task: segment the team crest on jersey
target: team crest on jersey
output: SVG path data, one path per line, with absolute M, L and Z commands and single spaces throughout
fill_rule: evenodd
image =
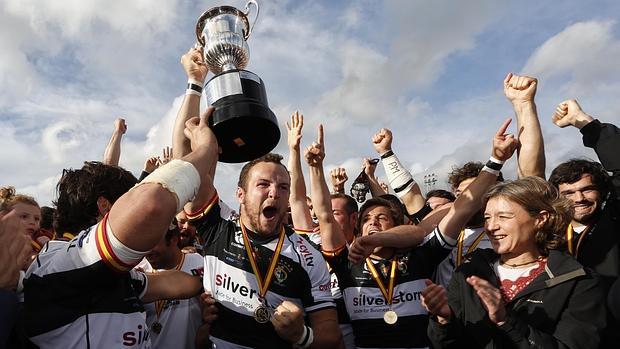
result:
M 288 278 L 288 276 L 293 270 L 292 266 L 286 261 L 282 259 L 278 260 L 278 264 L 274 270 L 274 282 L 280 286 L 285 286 L 283 285 L 284 281 Z
M 275 268 L 274 273 L 275 281 L 279 284 L 281 284 L 287 279 L 288 275 L 288 274 L 281 265 L 279 265 Z
M 243 234 L 241 230 L 236 230 L 235 233 L 234 237 L 234 241 L 233 246 L 240 248 L 244 248 Z
M 408 274 L 407 269 L 408 264 L 409 256 L 402 256 L 397 259 L 397 267 L 400 272 L 405 275 L 407 275 Z

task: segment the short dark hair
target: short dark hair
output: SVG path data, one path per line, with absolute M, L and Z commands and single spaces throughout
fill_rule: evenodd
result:
M 283 158 L 281 155 L 274 153 L 269 153 L 261 157 L 253 160 L 247 163 L 243 166 L 239 176 L 238 185 L 241 189 L 247 190 L 247 186 L 248 176 L 250 171 L 253 167 L 259 163 L 267 162 L 268 163 L 274 163 L 282 166 L 288 172 L 288 170 L 285 165 L 281 162 Z
M 51 207 L 47 206 L 42 206 L 41 209 L 41 215 L 40 228 L 43 229 L 49 230 L 53 230 L 53 218 L 55 211 L 55 209 Z
M 121 196 L 137 183 L 136 177 L 128 171 L 117 166 L 108 165 L 96 161 L 86 162 L 82 168 L 77 170 L 71 169 L 63 170 L 63 174 L 56 187 L 57 193 L 57 198 L 54 202 L 56 210 L 54 216 L 54 228 L 58 235 L 67 232 L 75 234 L 97 223 L 99 213 L 97 203 L 98 197 L 104 197 L 112 204 Z
M 584 174 L 591 174 L 593 182 L 597 187 L 602 197 L 605 197 L 611 189 L 611 179 L 608 173 L 600 163 L 583 159 L 572 159 L 559 165 L 552 171 L 548 181 L 559 189 L 559 185 L 565 183 L 571 184 L 580 180 Z
M 404 221 L 404 216 L 400 208 L 398 208 L 395 204 L 388 200 L 380 197 L 374 197 L 364 202 L 360 209 L 357 224 L 357 231 L 360 232 L 362 231 L 362 225 L 363 215 L 365 211 L 372 207 L 379 206 L 388 208 L 393 221 L 395 226 L 402 225 Z
M 334 193 L 330 195 L 331 200 L 332 199 L 344 199 L 345 201 L 345 207 L 347 215 L 350 215 L 354 213 L 358 212 L 358 205 L 355 199 L 348 195 L 343 193 Z
M 427 193 L 426 198 L 427 200 L 432 197 L 435 197 L 447 199 L 452 202 L 455 201 L 455 197 L 453 193 L 449 191 L 441 189 L 434 189 L 436 190 L 432 190 Z
M 469 162 L 460 167 L 453 167 L 448 177 L 448 181 L 451 186 L 453 190 L 457 188 L 461 182 L 468 179 L 477 177 L 484 166 L 483 162 Z M 498 176 L 497 181 L 500 182 L 504 180 L 501 171 Z
M 178 238 L 180 234 L 180 230 L 178 226 L 177 218 L 173 218 L 171 222 L 165 235 L 165 240 L 166 246 L 170 246 L 171 240 L 174 236 Z

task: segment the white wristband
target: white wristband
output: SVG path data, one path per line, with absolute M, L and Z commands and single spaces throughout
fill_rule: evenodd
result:
M 491 156 L 489 160 L 490 161 L 495 162 L 493 163 L 502 164 L 502 166 L 505 162 L 506 161 L 500 160 L 498 159 L 492 156 Z
M 294 348 L 306 349 L 310 347 L 313 342 L 313 332 L 312 328 L 305 325 L 304 326 L 304 331 L 299 341 L 294 344 Z
M 389 183 L 397 196 L 401 197 L 408 193 L 409 191 L 416 183 L 413 179 L 411 174 L 400 162 L 394 153 L 388 156 L 383 155 L 381 160 Z
M 184 94 L 189 95 L 194 95 L 201 96 L 202 94 L 194 90 L 190 89 L 186 89 L 186 93 Z
M 196 80 L 190 78 L 189 80 L 188 78 L 188 84 L 194 84 L 199 86 L 202 87 L 204 86 L 204 81 L 200 81 Z
M 186 161 L 178 159 L 175 159 L 156 170 L 141 181 L 138 185 L 149 183 L 157 183 L 175 195 L 177 200 L 177 208 L 176 212 L 179 212 L 187 202 L 192 200 L 196 194 L 200 186 L 201 182 L 200 176 L 194 165 Z
M 499 170 L 495 170 L 485 165 L 482 169 L 482 171 L 485 171 L 490 173 L 496 176 L 499 176 L 500 172 Z

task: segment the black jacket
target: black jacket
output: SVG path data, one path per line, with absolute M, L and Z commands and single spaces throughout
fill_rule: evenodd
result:
M 487 313 L 475 291 L 464 279 L 475 274 L 499 288 L 499 281 L 492 267 L 499 257 L 492 249 L 481 249 L 473 252 L 461 267 L 457 268 L 448 288 L 448 297 L 453 316 L 450 324 L 442 325 L 435 320 L 430 321 L 428 331 L 429 337 L 435 348 L 597 348 L 599 344 L 600 334 L 606 323 L 606 313 L 604 292 L 597 279 L 590 274 L 572 257 L 564 252 L 556 251 L 549 252 L 546 269 L 506 306 L 507 314 L 506 322 L 502 326 L 497 326 L 489 320 Z
M 609 288 L 620 274 L 620 131 L 616 126 L 594 120 L 581 129 L 584 145 L 595 150 L 600 162 L 607 171 L 612 172 L 612 187 L 609 196 L 584 240 L 576 257 L 581 264 L 591 269 L 600 275 L 605 288 Z

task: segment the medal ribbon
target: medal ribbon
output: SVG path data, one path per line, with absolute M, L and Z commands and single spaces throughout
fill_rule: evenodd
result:
M 285 232 L 283 226 L 281 229 L 276 247 L 270 261 L 267 273 L 264 279 L 262 277 L 256 261 L 256 257 L 251 245 L 244 225 L 240 217 L 239 220 L 243 236 L 244 244 L 246 251 L 248 255 L 253 272 L 259 287 L 259 297 L 263 300 L 273 277 L 274 271 L 278 261 L 284 240 Z
M 163 310 L 166 300 L 158 300 L 155 302 L 157 319 L 159 320 L 160 315 Z M 182 253 L 180 262 L 178 264 L 175 268 L 175 270 L 180 270 L 184 262 L 185 257 L 185 253 Z M 155 273 L 158 271 L 154 270 L 152 271 Z
M 576 248 L 573 247 L 574 234 L 574 230 L 571 223 L 567 226 L 566 237 L 568 248 L 569 253 L 575 257 L 577 257 L 579 250 L 581 244 L 584 238 L 587 234 L 590 227 L 588 225 L 582 232 L 578 239 Z
M 370 270 L 373 277 L 379 287 L 381 292 L 385 299 L 387 304 L 390 305 L 392 304 L 394 285 L 396 267 L 397 265 L 396 258 L 394 257 L 391 262 L 391 268 L 390 272 L 388 288 L 386 288 L 370 258 L 366 258 L 366 263 L 369 270 Z
M 462 252 L 463 250 L 464 239 L 465 239 L 464 229 L 462 229 L 460 234 L 458 238 L 457 247 L 457 254 L 456 267 L 460 266 L 462 262 L 463 257 L 473 251 L 481 241 L 483 239 L 485 232 L 484 230 L 480 233 L 474 241 L 469 247 L 466 252 L 464 256 Z

